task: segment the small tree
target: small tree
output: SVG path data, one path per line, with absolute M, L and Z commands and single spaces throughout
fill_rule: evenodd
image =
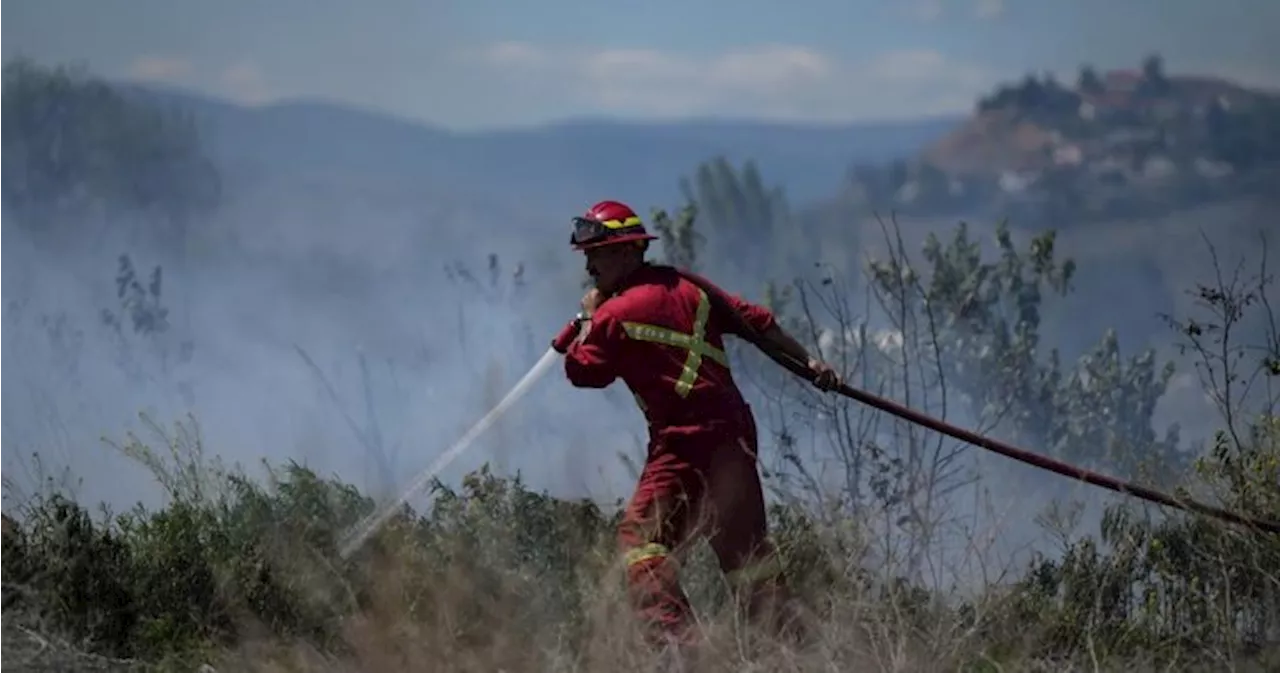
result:
M 1171 87 L 1170 83 L 1165 74 L 1163 59 L 1159 54 L 1151 54 L 1144 59 L 1142 66 L 1142 79 L 1139 91 L 1150 96 L 1160 96 L 1168 93 Z
M 1097 536 L 1069 540 L 1061 560 L 1039 559 L 1021 586 L 1015 620 L 1037 615 L 1046 630 L 1036 640 L 1041 654 L 1088 650 L 1104 656 L 1148 648 L 1160 657 L 1179 657 L 1185 652 L 1217 662 L 1232 661 L 1275 642 L 1280 630 L 1280 572 L 1280 538 L 1261 531 L 1175 511 L 1164 517 L 1143 516 L 1144 503 L 1128 500 L 1107 510 Z M 1280 426 L 1276 421 L 1277 396 L 1270 382 L 1280 375 L 1280 331 L 1268 297 L 1274 282 L 1266 268 L 1266 241 L 1258 275 L 1226 274 L 1210 245 L 1218 278 L 1191 291 L 1198 300 L 1194 315 L 1167 319 L 1181 336 L 1184 353 L 1191 355 L 1204 390 L 1217 408 L 1223 427 L 1213 440 L 1209 452 L 1195 461 L 1193 489 L 1199 498 L 1212 495 L 1222 507 L 1248 517 L 1275 520 L 1280 509 Z M 1255 313 L 1256 338 L 1244 336 L 1248 314 Z
M 1091 65 L 1086 64 L 1081 67 L 1077 81 L 1077 89 L 1082 93 L 1092 95 L 1097 95 L 1105 92 L 1105 87 L 1095 68 Z
M 673 219 L 664 209 L 654 209 L 651 216 L 653 227 L 661 242 L 663 253 L 663 261 L 678 268 L 693 271 L 699 271 L 699 254 L 706 239 L 694 226 L 697 215 L 697 205 L 688 202 Z
M 173 377 L 180 374 L 180 367 L 191 362 L 195 353 L 195 341 L 174 329 L 170 319 L 170 310 L 166 305 L 164 278 L 161 265 L 155 265 L 145 279 L 138 273 L 130 255 L 120 255 L 115 282 L 118 311 L 107 308 L 101 309 L 100 320 L 116 343 L 117 363 L 129 379 L 136 383 L 146 381 L 162 385 L 174 383 L 185 405 L 196 404 L 193 380 Z M 158 373 L 150 370 L 147 356 L 154 357 L 159 369 Z
M 783 236 L 789 232 L 789 208 L 781 187 L 766 187 L 755 162 L 747 161 L 740 170 L 734 168 L 723 156 L 699 165 L 692 179 L 682 179 L 680 185 L 685 201 L 695 205 L 702 224 L 702 235 L 735 264 L 736 269 L 756 271 L 777 268 L 778 264 L 786 261 L 791 248 L 789 238 Z

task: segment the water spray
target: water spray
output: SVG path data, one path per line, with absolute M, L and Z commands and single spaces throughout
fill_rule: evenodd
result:
M 1238 525 L 1274 534 L 1280 534 L 1280 521 L 1250 518 L 1234 512 L 1185 498 L 1172 496 L 1150 488 L 1088 470 L 1013 446 L 953 425 L 873 394 L 840 383 L 832 392 L 921 426 L 1004 456 L 1066 477 L 1154 503 L 1209 516 Z M 340 547 L 341 558 L 347 558 L 401 507 L 454 459 L 462 453 L 531 387 L 550 367 L 556 358 L 558 348 L 562 350 L 576 334 L 582 315 L 557 337 L 554 344 L 504 398 L 413 482 L 399 498 L 383 507 L 357 526 Z M 685 271 L 679 271 L 684 277 L 704 290 L 716 311 L 734 324 L 737 332 L 785 369 L 805 380 L 815 382 L 814 374 L 806 364 L 795 359 L 759 334 L 733 309 L 720 289 L 701 276 Z
M 402 507 L 455 459 L 469 448 L 478 437 L 495 424 L 502 415 L 529 391 L 532 386 L 548 371 L 558 355 L 554 349 L 550 348 L 497 404 L 490 410 L 452 446 L 442 454 L 425 470 L 394 500 L 385 504 L 368 517 L 355 526 L 340 545 L 339 550 L 341 558 L 346 559 L 357 550 Z

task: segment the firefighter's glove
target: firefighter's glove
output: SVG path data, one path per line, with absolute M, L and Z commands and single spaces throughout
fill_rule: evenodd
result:
M 840 376 L 826 363 L 814 358 L 809 358 L 808 367 L 813 375 L 813 382 L 815 386 L 822 390 L 827 391 L 836 390 L 842 383 Z

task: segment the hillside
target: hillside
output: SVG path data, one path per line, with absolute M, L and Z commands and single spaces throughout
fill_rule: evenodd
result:
M 481 198 L 533 199 L 561 208 L 610 195 L 646 204 L 668 203 L 675 198 L 678 179 L 712 156 L 724 156 L 735 163 L 752 160 L 768 169 L 770 178 L 785 185 L 794 198 L 815 199 L 836 189 L 851 162 L 880 163 L 913 155 L 944 136 L 962 120 L 958 117 L 821 126 L 709 119 L 646 123 L 580 119 L 528 128 L 479 132 L 455 132 L 373 111 L 330 102 L 292 101 L 252 108 L 172 89 L 129 87 L 194 114 L 208 137 L 211 152 L 233 173 L 328 177 L 366 183 L 403 184 Z
M 1153 215 L 1268 191 L 1275 182 L 1280 161 L 1280 96 L 1272 92 L 1250 89 L 1223 78 L 1164 74 L 1159 57 L 1150 57 L 1140 70 L 1111 70 L 1100 75 L 1086 65 L 1075 84 L 1067 87 L 1051 77 L 1028 76 L 1019 83 L 1002 86 L 977 102 L 974 114 L 911 161 L 895 162 L 886 167 L 864 166 L 855 170 L 852 189 L 865 204 L 933 215 L 973 212 L 1061 226 L 1087 221 Z
M 1273 147 L 1233 147 L 1232 126 L 1244 126 L 1250 114 L 1275 111 L 1276 98 L 1271 94 L 1246 88 L 1222 78 L 1151 74 L 1128 70 L 1112 70 L 1101 76 L 1087 74 L 1072 88 L 1063 87 L 1053 79 L 1027 78 L 1017 86 L 1004 86 L 978 102 L 975 115 L 925 151 L 922 157 L 942 170 L 959 175 L 1044 172 L 1058 166 L 1109 163 L 1094 170 L 1117 169 L 1135 159 L 1157 160 L 1161 154 L 1173 161 L 1249 165 L 1258 161 L 1277 158 Z

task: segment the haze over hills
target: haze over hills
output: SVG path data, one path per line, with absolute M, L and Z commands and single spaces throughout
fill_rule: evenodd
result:
M 837 188 L 852 156 L 875 162 L 910 155 L 945 134 L 958 120 L 817 127 L 707 120 L 652 125 L 581 119 L 539 128 L 461 134 L 373 112 L 324 103 L 296 102 L 253 108 L 171 90 L 114 85 L 193 115 L 199 140 L 194 143 L 105 94 L 94 82 L 64 81 L 48 69 L 6 69 L 5 119 L 6 349 L 44 349 L 6 372 L 7 390 L 45 389 L 55 405 L 6 394 L 6 419 L 56 413 L 77 438 L 129 425 L 140 408 L 150 408 L 167 421 L 192 404 L 230 461 L 263 447 L 317 461 L 321 468 L 357 475 L 365 460 L 335 447 L 349 444 L 349 432 L 293 347 L 305 348 L 344 399 L 360 399 L 362 383 L 349 377 L 356 347 L 401 388 L 377 409 L 381 424 L 412 438 L 455 435 L 516 368 L 526 367 L 577 300 L 582 264 L 564 248 L 567 218 L 599 198 L 624 198 L 640 209 L 680 206 L 679 180 L 717 153 L 767 166 L 768 181 L 783 180 L 796 198 L 813 199 Z M 159 373 L 112 365 L 126 342 L 101 316 L 151 310 L 160 304 L 169 310 L 163 337 L 141 336 L 142 348 L 168 348 Z M 99 473 L 112 458 L 79 450 L 78 438 L 56 462 L 76 463 L 76 472 Z M 7 446 L 44 446 L 50 441 L 42 425 L 8 426 Z M 593 421 L 608 424 L 620 412 L 605 400 L 571 397 L 572 413 L 594 408 Z M 517 455 L 514 462 L 536 478 L 559 471 L 554 464 Z M 528 430 L 559 433 L 556 446 L 572 446 L 587 427 Z M 62 324 L 72 340 L 88 334 L 82 356 L 61 352 Z M 148 296 L 147 271 L 163 266 L 162 298 Z M 132 258 L 142 299 L 133 297 L 120 257 Z M 89 498 L 105 497 L 116 485 L 95 481 Z M 560 389 L 541 404 L 566 403 Z M 628 435 L 604 453 L 633 446 Z M 763 281 L 754 278 L 743 290 L 755 294 Z M 206 177 L 216 171 L 216 191 Z
M 365 256 L 383 267 L 438 265 L 438 251 L 476 260 L 491 252 L 553 268 L 567 261 L 551 252 L 563 237 L 563 219 L 599 198 L 620 198 L 641 209 L 678 207 L 688 195 L 700 201 L 700 229 L 717 251 L 705 261 L 752 294 L 769 278 L 786 278 L 817 258 L 851 270 L 880 240 L 875 214 L 897 213 L 909 247 L 966 219 L 982 239 L 994 221 L 1006 217 L 1022 231 L 1054 226 L 1088 258 L 1131 259 L 1146 283 L 1158 278 L 1168 294 L 1186 286 L 1176 256 L 1125 231 L 1154 227 L 1181 241 L 1211 220 L 1219 233 L 1256 228 L 1258 214 L 1269 212 L 1276 155 L 1274 97 L 1218 79 L 1165 74 L 1157 57 L 1139 71 L 1083 69 L 1073 86 L 1035 75 L 999 88 L 975 103 L 974 115 L 866 124 L 804 125 L 727 120 L 639 123 L 582 119 L 529 128 L 459 133 L 378 112 L 325 102 L 297 100 L 252 108 L 175 89 L 135 85 L 120 86 L 195 115 L 205 151 L 220 168 L 224 190 L 222 228 L 234 230 L 243 247 L 274 257 L 325 248 L 328 262 L 341 265 L 343 256 Z M 694 194 L 681 193 L 685 177 Z
M 811 127 L 743 121 L 703 120 L 646 124 L 588 120 L 484 133 L 458 133 L 352 107 L 314 102 L 291 102 L 254 108 L 152 86 L 129 89 L 194 114 L 200 133 L 199 153 L 208 155 L 221 177 L 221 198 L 207 218 L 179 218 L 193 254 L 183 257 L 121 230 L 168 231 L 136 215 L 135 205 L 153 208 L 157 189 L 167 197 L 168 166 L 123 185 L 110 162 L 76 165 L 102 193 L 98 201 L 123 200 L 123 209 L 99 225 L 96 207 L 59 213 L 60 222 L 98 226 L 81 261 L 57 256 L 58 278 L 44 282 L 36 253 L 9 252 L 6 258 L 32 267 L 30 276 L 13 266 L 6 279 L 77 295 L 75 314 L 90 316 L 119 302 L 109 283 L 117 255 L 129 252 L 170 269 L 181 260 L 193 268 L 167 277 L 202 294 L 187 332 L 199 333 L 212 390 L 277 389 L 299 375 L 294 342 L 341 363 L 358 342 L 380 357 L 417 358 L 417 366 L 449 368 L 437 380 L 473 381 L 478 365 L 457 353 L 461 332 L 475 357 L 523 367 L 572 306 L 581 280 L 581 263 L 564 248 L 566 218 L 599 198 L 621 198 L 646 213 L 650 207 L 678 208 L 688 195 L 699 203 L 698 230 L 707 238 L 702 268 L 749 297 L 761 297 L 766 284 L 812 274 L 820 261 L 856 280 L 867 255 L 883 254 L 886 241 L 874 215 L 898 211 L 905 248 L 917 252 L 929 233 L 948 239 L 959 220 L 969 220 L 973 238 L 989 249 L 993 222 L 1015 210 L 994 166 L 981 188 L 951 194 L 952 177 L 928 160 L 974 124 L 962 118 Z M 1067 219 L 1058 243 L 1088 274 L 1081 293 L 1054 305 L 1046 319 L 1057 327 L 1044 340 L 1078 354 L 1112 326 L 1129 352 L 1167 333 L 1155 313 L 1170 309 L 1206 269 L 1190 246 L 1211 226 L 1226 254 L 1254 247 L 1258 219 L 1274 211 L 1274 195 L 1254 189 L 1151 210 L 1141 201 L 1133 211 Z M 282 446 L 297 440 L 265 410 L 251 422 L 218 423 L 224 433 L 276 433 Z M 405 412 L 405 426 L 449 435 L 473 402 L 449 398 L 458 411 L 427 420 Z M 57 136 L 42 137 L 44 120 L 6 115 L 6 135 L 26 122 L 31 157 L 57 146 Z M 132 413 L 131 400 L 93 391 L 107 426 Z M 1026 209 L 1012 221 L 1024 233 L 1054 223 L 1041 211 Z M 512 281 L 519 272 L 529 281 L 481 301 L 468 292 Z M 1011 114 L 1039 116 L 1039 108 L 1014 101 Z M 45 340 L 43 317 L 33 316 L 31 339 Z M 6 161 L 23 159 L 19 143 L 6 144 Z M 226 375 L 236 361 L 257 362 L 250 371 Z M 39 227 L 8 216 L 6 227 L 27 226 L 40 236 Z M 11 194 L 15 172 L 6 171 L 6 215 Z M 82 187 L 69 181 L 65 196 L 74 203 Z M 1237 174 L 1262 175 L 1265 160 Z M 1139 193 L 1135 184 L 1119 184 L 1121 194 Z M 309 400 L 296 413 L 318 413 Z M 64 178 L 63 165 L 43 177 Z M 477 268 L 468 279 L 455 265 Z M 298 385 L 311 392 L 304 368 Z M 490 253 L 502 260 L 483 270 Z M 230 444 L 253 444 L 233 434 Z
M 753 163 L 765 188 L 781 188 L 779 211 L 752 233 L 786 247 L 797 229 L 820 243 L 790 255 L 855 255 L 863 237 L 849 237 L 850 227 L 873 226 L 873 212 L 925 219 L 931 228 L 964 219 L 981 223 L 1008 217 L 1018 229 L 1076 228 L 1088 223 L 1161 216 L 1238 199 L 1266 198 L 1276 174 L 1275 97 L 1221 79 L 1165 74 L 1157 56 L 1137 70 L 1083 68 L 1074 85 L 1034 76 L 999 88 L 976 102 L 974 115 L 878 123 L 816 126 L 729 120 L 635 123 L 586 118 L 527 128 L 482 132 L 454 132 L 376 112 L 327 102 L 293 101 L 253 108 L 153 85 L 133 89 L 196 114 L 210 152 L 227 169 L 228 182 L 244 201 L 306 207 L 281 193 L 305 193 L 314 204 L 341 202 L 347 193 L 400 211 L 408 221 L 466 221 L 530 232 L 551 231 L 565 214 L 599 198 L 621 198 L 642 209 L 679 206 L 683 177 L 724 182 L 748 160 Z M 717 156 L 728 162 L 697 178 L 700 165 Z M 713 239 L 726 223 L 707 221 L 703 232 Z M 498 249 L 511 254 L 518 246 L 498 243 Z M 437 226 L 441 236 L 457 237 L 459 233 Z M 331 207 L 316 205 L 319 222 Z M 765 233 L 775 225 L 792 233 Z
M 434 192 L 447 191 L 483 199 L 520 198 L 576 209 L 585 201 L 612 195 L 649 206 L 674 205 L 678 180 L 709 158 L 722 155 L 736 164 L 750 159 L 767 169 L 770 179 L 785 185 L 791 198 L 808 201 L 833 192 L 854 162 L 880 163 L 911 156 L 945 136 L 963 120 L 961 116 L 838 125 L 807 125 L 716 119 L 642 123 L 583 118 L 527 128 L 481 132 L 454 132 L 377 112 L 329 102 L 289 101 L 253 108 L 173 89 L 137 85 L 129 87 L 196 115 L 215 157 L 240 168 L 264 172 L 340 176 L 360 182 L 414 183 Z

